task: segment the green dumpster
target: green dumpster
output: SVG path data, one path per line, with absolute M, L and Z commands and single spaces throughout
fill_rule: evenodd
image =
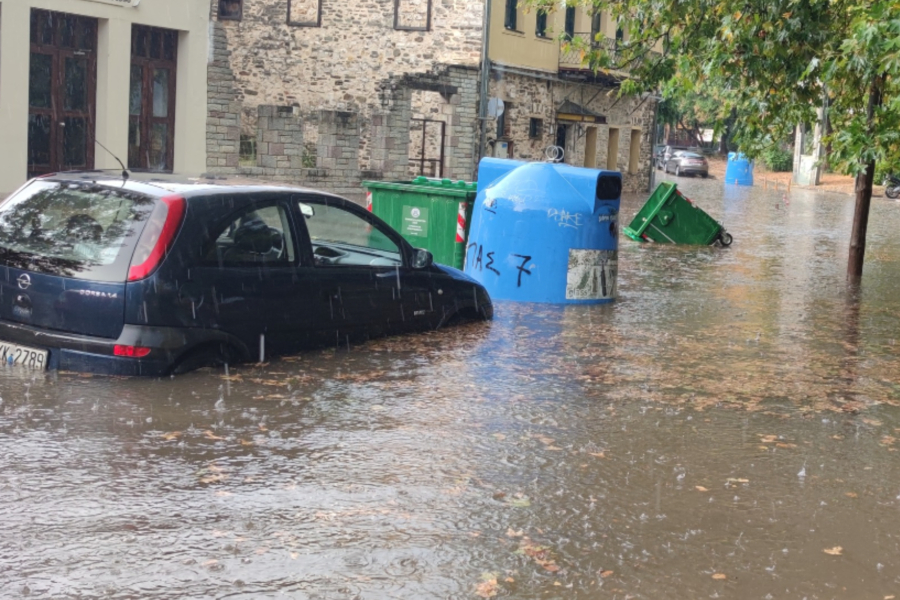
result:
M 662 182 L 656 189 L 628 226 L 622 231 L 633 240 L 644 242 L 701 245 L 708 245 L 716 243 L 726 246 L 732 244 L 732 236 L 716 221 L 677 190 L 677 185 L 670 182 Z
M 367 208 L 399 232 L 415 247 L 428 249 L 433 255 L 435 262 L 462 269 L 464 260 L 469 227 L 477 184 L 447 179 L 433 179 L 421 176 L 410 182 L 363 181 L 362 185 L 367 189 Z

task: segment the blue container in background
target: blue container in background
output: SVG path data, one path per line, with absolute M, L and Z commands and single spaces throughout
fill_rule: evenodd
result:
M 466 258 L 465 272 L 483 284 L 493 299 L 567 304 L 612 302 L 616 295 L 618 231 L 618 219 L 621 191 L 621 173 L 574 167 L 560 163 L 525 162 L 484 157 L 479 164 L 478 189 L 470 226 Z
M 753 163 L 741 153 L 730 152 L 728 155 L 725 177 L 725 183 L 749 186 L 753 186 Z

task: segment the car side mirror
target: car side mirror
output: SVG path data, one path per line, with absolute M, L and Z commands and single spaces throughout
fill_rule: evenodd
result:
M 418 269 L 423 269 L 433 265 L 433 257 L 432 253 L 424 249 L 415 249 L 413 260 L 413 268 Z

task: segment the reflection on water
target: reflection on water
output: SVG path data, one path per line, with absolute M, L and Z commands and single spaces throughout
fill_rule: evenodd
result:
M 842 285 L 853 202 L 845 196 L 770 192 L 686 179 L 680 187 L 736 236 L 730 249 L 644 246 L 622 239 L 618 303 L 599 307 L 497 304 L 496 321 L 411 337 L 379 340 L 354 349 L 304 354 L 268 364 L 153 381 L 0 371 L 0 566 L 3 598 L 457 598 L 505 596 L 519 598 L 884 598 L 900 586 L 898 437 L 900 429 L 897 341 L 898 205 L 874 202 L 864 286 L 854 295 Z M 623 214 L 630 218 L 644 199 L 627 199 Z

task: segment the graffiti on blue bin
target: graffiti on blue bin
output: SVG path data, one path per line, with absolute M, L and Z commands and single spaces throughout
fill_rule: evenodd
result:
M 485 251 L 484 246 L 476 243 L 470 243 L 467 248 L 466 265 L 471 265 L 473 270 L 480 272 L 487 270 L 492 272 L 501 277 L 504 274 L 497 268 L 494 251 Z M 519 263 L 516 267 L 517 274 L 516 287 L 521 287 L 522 283 L 522 275 L 531 275 L 531 270 L 526 267 L 531 259 L 531 255 L 515 254 L 510 254 L 510 256 L 520 259 Z

